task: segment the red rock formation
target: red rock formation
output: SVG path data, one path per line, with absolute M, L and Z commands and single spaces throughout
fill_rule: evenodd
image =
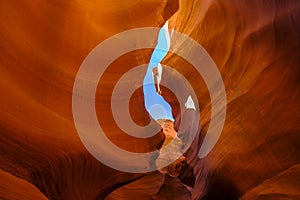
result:
M 0 189 L 0 198 L 17 199 L 104 199 L 109 193 L 108 199 L 126 193 L 134 196 L 132 187 L 145 188 L 145 194 L 136 191 L 137 196 L 155 194 L 158 199 L 166 199 L 176 187 L 184 199 L 235 199 L 240 198 L 245 199 L 300 198 L 296 185 L 299 181 L 300 141 L 299 133 L 300 105 L 299 77 L 300 4 L 298 0 L 277 1 L 273 0 L 267 1 L 207 1 L 195 0 L 179 2 L 179 11 L 177 1 L 93 1 L 89 2 L 75 1 L 36 1 L 1 1 L 0 6 L 0 56 L 1 60 L 0 75 L 0 103 L 1 107 L 0 120 L 0 166 L 1 170 Z M 225 125 L 221 137 L 211 153 L 203 159 L 198 159 L 198 152 L 210 121 L 210 100 L 205 84 L 188 63 L 175 55 L 169 54 L 163 62 L 186 76 L 196 92 L 201 112 L 201 130 L 186 155 L 194 169 L 196 180 L 192 193 L 183 188 L 181 182 L 175 182 L 171 179 L 162 181 L 159 175 L 151 177 L 156 182 L 157 192 L 145 187 L 144 175 L 119 172 L 102 164 L 92 157 L 82 144 L 77 134 L 72 117 L 72 89 L 76 74 L 83 60 L 93 48 L 105 39 L 117 33 L 134 27 L 153 26 L 161 26 L 169 17 L 176 30 L 190 36 L 202 45 L 212 57 L 220 71 L 225 84 L 227 99 L 227 113 Z M 118 78 L 132 67 L 147 62 L 151 54 L 150 50 L 127 53 L 113 63 L 102 78 L 97 92 L 96 107 L 104 110 L 109 116 L 103 116 L 98 112 L 99 120 L 108 132 L 108 137 L 116 144 L 125 149 L 136 152 L 152 151 L 162 139 L 160 134 L 148 140 L 130 137 L 121 132 L 115 125 L 109 113 L 111 91 Z M 147 124 L 149 119 L 143 106 L 142 91 L 138 89 L 131 99 L 130 108 L 134 121 L 141 125 Z M 162 87 L 162 94 L 172 104 L 178 127 L 180 115 L 176 98 L 169 91 Z M 162 83 L 170 80 L 171 75 L 163 74 Z M 120 70 L 119 63 L 126 64 Z
M 299 172 L 299 164 L 296 165 L 261 183 L 261 184 L 247 192 L 241 199 L 241 200 L 252 199 L 259 199 L 257 198 L 266 199 L 299 199 L 300 193 L 298 187 L 300 183 Z
M 24 180 L 18 178 L 8 173 L 1 170 L 0 173 L 1 182 L 1 186 L 0 195 L 1 199 L 22 199 L 27 200 L 36 199 L 40 199 L 44 200 L 47 199 L 38 189 L 31 184 Z
M 227 114 L 225 126 L 219 141 L 209 156 L 202 160 L 195 159 L 197 151 L 191 150 L 190 157 L 195 168 L 197 180 L 194 189 L 193 198 L 207 197 L 204 199 L 234 199 L 240 197 L 249 190 L 277 174 L 298 163 L 300 158 L 297 148 L 299 144 L 299 97 L 299 29 L 296 25 L 299 20 L 300 5 L 295 1 L 278 2 L 274 1 L 257 1 L 253 2 L 239 1 L 212 1 L 208 2 L 196 1 L 182 2 L 178 14 L 186 23 L 177 22 L 177 30 L 189 35 L 202 44 L 217 64 L 224 80 L 227 94 Z M 208 124 L 207 115 L 209 109 L 209 101 L 200 88 L 205 88 L 200 82 L 197 86 L 197 77 L 189 79 L 192 85 L 199 88 L 198 98 L 203 107 L 201 111 L 203 122 L 203 131 L 207 129 Z M 199 140 L 194 143 L 195 150 L 201 145 L 201 135 Z M 184 71 L 184 62 L 175 66 L 180 70 Z M 190 15 L 183 14 L 186 8 L 190 8 Z M 172 63 L 177 63 L 175 57 Z

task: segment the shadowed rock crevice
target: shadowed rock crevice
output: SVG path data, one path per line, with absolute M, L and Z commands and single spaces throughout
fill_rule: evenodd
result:
M 65 155 L 56 160 L 52 160 L 52 162 L 45 165 L 43 169 L 35 170 L 30 173 L 31 182 L 35 185 L 50 199 L 102 199 L 112 191 L 118 188 L 142 177 L 142 174 L 129 174 L 116 171 L 102 164 L 93 158 L 87 153 L 81 153 L 83 154 L 71 155 Z
M 205 200 L 213 200 L 220 199 L 233 200 L 237 200 L 240 198 L 241 194 L 240 192 L 229 179 L 228 179 L 221 175 L 223 174 L 213 174 L 212 176 L 213 178 L 208 182 L 210 182 L 206 194 L 200 199 Z
M 299 165 L 300 101 L 299 45 L 300 39 L 300 0 L 279 1 L 275 0 L 240 1 L 234 0 L 219 1 L 189 0 L 170 1 L 129 0 L 93 1 L 86 3 L 79 1 L 68 2 L 59 0 L 45 1 L 33 0 L 31 1 L 0 1 L 0 109 L 0 167 L 2 171 L 0 181 L 0 198 L 7 199 L 26 199 L 43 198 L 68 200 L 83 199 L 95 199 L 118 194 L 128 195 L 134 199 L 145 193 L 134 192 L 140 187 L 140 191 L 145 190 L 147 198 L 159 197 L 163 199 L 178 188 L 182 191 L 182 199 L 235 199 L 240 197 L 244 200 L 284 198 L 299 199 Z M 193 170 L 195 180 L 179 181 L 169 177 L 166 179 L 158 173 L 144 176 L 120 172 L 105 166 L 91 156 L 86 150 L 79 138 L 74 124 L 72 112 L 72 90 L 76 74 L 87 55 L 101 42 L 115 34 L 132 28 L 152 26 L 160 27 L 168 19 L 175 30 L 189 36 L 203 46 L 216 64 L 224 81 L 228 104 L 225 124 L 220 138 L 210 154 L 202 159 L 198 159 L 198 152 L 211 120 L 211 101 L 204 82 L 187 62 L 170 53 L 162 62 L 185 76 L 192 86 L 201 105 L 201 127 L 191 147 L 185 154 Z M 154 148 L 162 139 L 160 135 L 147 141 L 148 146 L 140 144 L 138 140 L 123 137 L 116 126 L 107 119 L 110 112 L 110 99 L 113 88 L 120 76 L 133 66 L 149 62 L 150 50 L 127 53 L 120 62 L 112 63 L 101 82 L 101 98 L 96 97 L 96 109 L 101 104 L 100 118 L 105 125 L 110 139 L 116 141 L 134 152 L 146 152 L 149 145 Z M 130 100 L 130 112 L 137 124 L 146 125 L 148 117 L 142 101 L 142 91 L 137 91 Z M 182 120 L 177 98 L 162 87 L 164 97 L 172 106 L 177 123 Z M 155 183 L 153 189 L 146 190 L 139 181 Z M 184 41 L 177 47 L 188 52 L 192 47 L 185 46 Z M 182 187 L 182 181 L 194 186 L 192 190 Z M 171 76 L 165 73 L 161 83 L 169 80 Z M 140 35 L 137 41 L 147 39 Z M 216 196 L 220 191 L 224 196 Z
M 166 22 L 168 20 L 178 11 L 179 7 L 179 0 L 167 0 L 163 13 L 163 17 Z

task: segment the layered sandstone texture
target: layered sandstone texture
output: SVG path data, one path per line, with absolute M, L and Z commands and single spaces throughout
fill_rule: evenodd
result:
M 83 1 L 79 0 L 61 1 L 62 0 L 0 1 L 0 109 L 0 199 L 111 199 L 240 199 L 300 199 L 300 173 L 299 169 L 300 157 L 300 17 L 300 2 L 296 0 L 277 1 L 273 0 L 207 0 L 169 0 Z M 83 145 L 76 130 L 72 114 L 72 92 L 76 74 L 87 55 L 100 43 L 111 36 L 129 29 L 148 26 L 161 27 L 168 19 L 171 28 L 192 38 L 204 47 L 217 66 L 224 82 L 227 97 L 225 126 L 217 143 L 209 154 L 201 160 L 197 155 L 209 126 L 211 119 L 211 101 L 205 82 L 189 62 L 170 52 L 162 63 L 171 67 L 185 77 L 193 87 L 200 106 L 199 130 L 193 143 L 185 155 L 188 160 L 187 175 L 179 179 L 156 172 L 135 174 L 118 171 L 103 164 L 94 158 Z M 135 138 L 124 133 L 116 124 L 111 113 L 111 95 L 115 85 L 122 75 L 132 68 L 148 62 L 153 49 L 143 49 L 130 52 L 117 58 L 106 70 L 99 82 L 95 98 L 98 120 L 109 139 L 116 145 L 128 151 L 141 153 L 155 150 L 164 138 L 161 132 L 150 138 Z M 144 107 L 143 92 L 140 86 L 131 97 L 128 109 L 134 122 L 141 126 L 147 125 L 151 121 Z M 183 119 L 177 102 L 182 100 L 166 88 L 162 86 L 162 95 L 172 105 L 176 130 Z M 176 84 L 174 74 L 165 72 L 161 83 Z M 183 43 L 179 47 L 186 52 L 190 50 Z M 144 39 L 142 35 L 136 41 Z

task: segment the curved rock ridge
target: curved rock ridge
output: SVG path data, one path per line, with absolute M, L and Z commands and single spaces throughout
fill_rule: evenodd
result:
M 77 134 L 72 117 L 72 90 L 77 70 L 88 53 L 103 40 L 119 32 L 132 28 L 146 26 L 159 26 L 164 23 L 166 17 L 170 16 L 177 9 L 178 5 L 165 1 L 140 1 L 132 0 L 125 3 L 97 1 L 86 3 L 80 1 L 64 2 L 58 1 L 44 2 L 36 1 L 4 2 L 0 2 L 0 15 L 1 19 L 0 28 L 1 37 L 0 42 L 1 72 L 0 86 L 1 92 L 0 103 L 1 107 L 0 122 L 1 137 L 0 142 L 0 168 L 19 178 L 23 179 L 35 185 L 48 199 L 102 199 L 113 190 L 138 178 L 140 174 L 130 174 L 119 172 L 103 165 L 92 157 L 82 144 Z M 135 141 L 128 140 L 127 146 L 138 146 Z M 14 197 L 14 190 L 6 191 L 8 197 Z M 114 80 L 110 83 L 114 85 Z
M 248 1 L 232 0 L 226 1 L 176 0 L 150 1 L 146 0 L 110 1 L 97 1 L 83 2 L 78 0 L 70 1 L 21 1 L 17 3 L 13 1 L 0 1 L 0 8 L 0 109 L 0 199 L 124 199 L 128 198 L 161 199 L 203 199 L 299 199 L 299 186 L 300 140 L 300 89 L 300 25 L 300 2 L 296 0 L 279 1 L 273 0 Z M 72 90 L 77 71 L 88 53 L 101 42 L 115 34 L 132 28 L 148 26 L 162 26 L 167 19 L 173 29 L 192 38 L 204 47 L 216 64 L 224 81 L 227 98 L 226 120 L 221 136 L 212 151 L 204 159 L 199 159 L 198 153 L 211 121 L 211 104 L 208 90 L 202 78 L 189 62 L 170 52 L 161 63 L 173 68 L 186 77 L 194 89 L 200 108 L 200 126 L 193 144 L 184 155 L 193 169 L 195 180 L 185 180 L 193 189 L 172 177 L 155 172 L 144 174 L 132 174 L 118 171 L 104 165 L 97 160 L 86 150 L 77 134 L 72 115 Z M 152 52 L 151 48 L 130 52 L 121 56 L 110 65 L 101 78 L 96 93 L 96 109 L 99 122 L 112 142 L 126 150 L 134 152 L 147 152 L 156 149 L 164 140 L 161 132 L 148 139 L 135 138 L 123 133 L 113 120 L 110 110 L 111 95 L 115 84 L 122 75 L 135 66 L 148 63 Z M 142 88 L 137 88 L 130 100 L 129 108 L 133 121 L 142 126 L 147 125 L 150 119 L 144 107 Z M 162 86 L 162 95 L 171 104 L 175 122 L 175 129 L 178 130 L 182 118 L 179 107 L 180 97 L 176 97 L 173 92 Z M 164 71 L 161 84 L 177 84 L 175 75 Z M 186 47 L 183 40 L 177 47 L 189 52 L 193 47 Z
M 197 92 L 200 105 L 202 130 L 187 154 L 195 170 L 196 182 L 193 192 L 193 199 L 237 199 L 250 189 L 299 162 L 300 158 L 299 150 L 296 149 L 300 142 L 299 133 L 299 98 L 299 36 L 300 32 L 297 23 L 300 19 L 299 3 L 295 1 L 280 2 L 276 1 L 256 1 L 252 2 L 240 1 L 180 1 L 180 8 L 177 14 L 176 25 L 175 29 L 188 35 L 199 42 L 208 52 L 214 60 L 220 71 L 225 84 L 227 99 L 227 113 L 225 125 L 222 134 L 213 150 L 206 158 L 199 160 L 197 154 L 210 121 L 210 104 L 205 85 L 199 80 L 199 76 L 191 76 L 190 65 L 185 61 L 175 56 L 170 54 L 164 63 L 169 64 L 187 76 Z
M 1 185 L 0 196 L 1 199 L 21 199 L 28 200 L 35 199 L 46 200 L 47 198 L 35 187 L 31 184 L 26 181 L 16 177 L 2 170 L 0 170 Z
M 267 180 L 266 180 L 261 184 L 247 192 L 241 199 L 241 200 L 252 199 L 299 199 L 300 197 L 300 193 L 298 188 L 299 182 L 300 184 L 299 172 L 300 168 L 299 164 L 297 164 L 275 176 Z
M 170 176 L 166 174 L 164 175 L 158 172 L 147 174 L 145 176 L 138 180 L 122 187 L 116 190 L 107 196 L 104 200 L 112 200 L 143 199 L 147 200 L 156 199 L 191 199 L 191 194 L 192 188 L 189 187 L 183 184 L 177 179 Z

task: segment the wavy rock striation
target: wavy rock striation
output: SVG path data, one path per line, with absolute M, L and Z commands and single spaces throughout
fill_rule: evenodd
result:
M 166 199 L 175 194 L 179 199 L 250 199 L 299 198 L 299 192 L 295 186 L 299 184 L 300 138 L 300 105 L 300 55 L 300 2 L 296 0 L 279 1 L 271 0 L 249 1 L 244 0 L 218 1 L 184 0 L 152 1 L 145 0 L 111 1 L 96 1 L 84 2 L 76 0 L 72 1 L 21 1 L 17 3 L 13 1 L 1 1 L 0 6 L 0 92 L 0 134 L 0 194 L 3 199 L 81 199 L 122 199 L 120 195 L 135 197 Z M 190 36 L 204 47 L 216 63 L 224 81 L 227 97 L 227 113 L 225 125 L 217 144 L 207 157 L 199 160 L 198 152 L 210 122 L 211 110 L 210 98 L 205 83 L 188 62 L 176 55 L 169 53 L 162 63 L 175 69 L 187 78 L 195 91 L 200 107 L 201 114 L 200 127 L 196 138 L 190 148 L 185 154 L 194 170 L 195 182 L 192 189 L 176 179 L 163 177 L 159 173 L 147 174 L 131 174 L 117 171 L 106 166 L 94 159 L 81 143 L 75 128 L 72 116 L 72 89 L 77 71 L 84 59 L 93 48 L 108 37 L 131 28 L 147 26 L 160 26 L 168 19 L 175 30 Z M 146 152 L 154 149 L 164 139 L 161 133 L 148 139 L 137 139 L 123 133 L 116 125 L 110 112 L 110 98 L 114 85 L 121 76 L 134 66 L 147 63 L 151 54 L 151 50 L 141 50 L 127 53 L 112 63 L 101 79 L 96 93 L 96 106 L 98 118 L 111 141 L 122 148 L 135 152 Z M 131 97 L 129 108 L 132 118 L 138 125 L 146 125 L 150 120 L 145 110 L 141 87 Z M 172 92 L 162 86 L 162 94 L 172 105 L 177 127 L 181 119 L 178 101 Z M 162 84 L 168 82 L 175 85 L 173 74 L 163 73 Z M 181 47 L 190 50 L 182 42 Z M 149 181 L 155 183 L 149 187 Z

